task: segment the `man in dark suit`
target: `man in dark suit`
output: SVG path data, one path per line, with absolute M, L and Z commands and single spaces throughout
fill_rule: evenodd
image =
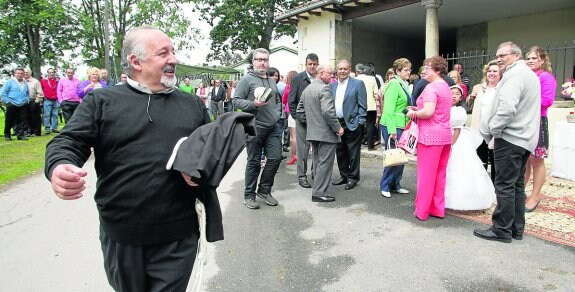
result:
M 336 152 L 340 178 L 331 184 L 338 185 L 346 184 L 345 189 L 350 190 L 355 187 L 360 178 L 360 152 L 362 133 L 362 128 L 359 126 L 365 125 L 367 112 L 367 95 L 364 83 L 360 80 L 349 77 L 351 69 L 351 63 L 347 60 L 341 60 L 337 66 L 337 71 L 338 81 L 331 84 L 335 103 L 336 113 L 340 123 L 344 129 L 344 133 L 341 138 L 342 142 L 338 144 Z
M 290 87 L 291 87 L 288 99 L 290 113 L 295 120 L 296 118 L 296 142 L 297 164 L 297 174 L 300 187 L 311 188 L 311 184 L 307 181 L 307 161 L 310 145 L 306 140 L 306 126 L 304 122 L 298 121 L 296 112 L 299 101 L 300 101 L 301 95 L 305 88 L 312 82 L 315 77 L 318 64 L 318 55 L 311 53 L 306 56 L 306 70 L 297 74 L 292 80 Z
M 314 182 L 312 194 L 312 202 L 330 202 L 335 201 L 334 197 L 327 194 L 327 190 L 331 179 L 336 148 L 344 131 L 340 124 L 336 115 L 332 92 L 329 84 L 331 80 L 332 67 L 328 65 L 321 65 L 317 67 L 317 78 L 303 91 L 297 110 L 298 114 L 304 114 L 306 117 L 306 123 L 309 127 L 306 139 L 312 144 L 313 148 Z
M 215 80 L 215 85 L 212 89 L 211 96 L 212 96 L 210 108 L 214 120 L 218 118 L 220 115 L 224 113 L 223 102 L 226 98 L 226 92 L 225 88 L 221 85 L 221 80 Z

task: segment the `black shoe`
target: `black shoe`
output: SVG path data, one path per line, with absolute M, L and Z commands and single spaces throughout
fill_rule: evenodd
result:
M 488 240 L 497 241 L 505 243 L 510 243 L 512 242 L 511 238 L 506 238 L 496 235 L 491 228 L 487 228 L 489 229 L 475 229 L 473 233 L 476 236 L 483 239 Z
M 50 131 L 46 131 L 45 134 L 45 135 L 49 135 L 52 133 Z
M 289 152 L 289 149 L 287 147 L 283 147 L 282 151 L 283 149 L 283 152 Z
M 340 178 L 332 182 L 332 185 L 342 185 L 347 183 L 347 179 L 346 179 L 342 177 L 340 177 Z
M 335 198 L 331 196 L 312 196 L 312 202 L 331 202 L 335 201 Z
M 19 136 L 18 135 L 17 140 L 27 140 L 29 139 L 25 136 Z
M 12 138 L 10 137 L 5 137 L 5 141 L 12 141 Z
M 282 155 L 281 158 L 282 161 L 287 159 L 287 156 Z
M 299 185 L 304 188 L 310 188 L 312 187 L 310 183 L 307 180 L 303 179 L 304 180 L 299 180 Z
M 358 182 L 348 182 L 345 187 L 345 190 L 350 190 L 356 187 L 357 183 Z
M 512 234 L 512 238 L 516 240 L 521 240 L 523 239 L 523 235 L 521 234 Z
M 58 130 L 52 130 L 53 133 L 60 133 L 60 131 Z

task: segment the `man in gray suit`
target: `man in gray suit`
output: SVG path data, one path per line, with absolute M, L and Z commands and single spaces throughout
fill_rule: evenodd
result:
M 312 202 L 330 202 L 335 201 L 335 197 L 327 195 L 327 190 L 330 182 L 334 161 L 337 143 L 339 143 L 344 132 L 336 115 L 335 107 L 332 92 L 329 84 L 333 70 L 331 66 L 327 65 L 319 65 L 317 69 L 317 77 L 302 93 L 296 112 L 301 117 L 300 120 L 305 120 L 307 127 L 306 140 L 312 144 L 313 152 L 313 166 L 314 183 L 312 193 Z

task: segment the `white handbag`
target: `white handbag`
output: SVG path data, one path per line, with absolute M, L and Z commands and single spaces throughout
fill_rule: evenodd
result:
M 393 166 L 403 165 L 407 163 L 408 161 L 407 155 L 406 155 L 405 151 L 401 149 L 396 147 L 396 148 L 391 149 L 391 143 L 390 145 L 391 137 L 389 137 L 387 143 L 387 148 L 388 149 L 383 152 L 383 165 L 384 167 Z

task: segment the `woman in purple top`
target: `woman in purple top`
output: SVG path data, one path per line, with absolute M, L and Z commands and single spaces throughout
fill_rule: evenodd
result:
M 447 71 L 447 63 L 445 59 L 439 56 L 427 58 L 424 62 L 423 78 L 429 82 L 417 100 L 417 107 L 408 107 L 407 117 L 416 121 L 419 128 L 417 147 L 417 191 L 414 205 L 415 209 L 414 216 L 420 220 L 427 220 L 429 216 L 440 218 L 445 217 L 445 198 L 446 170 L 451 148 L 452 140 L 450 121 L 450 114 L 452 102 L 452 95 L 449 86 L 443 78 Z
M 93 67 L 93 68 L 88 69 L 87 73 L 88 75 L 88 80 L 87 80 L 83 82 L 78 86 L 77 93 L 78 96 L 83 99 L 85 95 L 95 89 L 101 88 L 105 88 L 106 87 L 106 83 L 104 81 L 100 80 L 100 73 L 98 68 Z
M 549 139 L 547 112 L 548 108 L 553 104 L 555 98 L 557 82 L 552 73 L 552 68 L 550 59 L 546 51 L 540 47 L 536 46 L 530 49 L 526 55 L 526 64 L 538 75 L 541 85 L 541 111 L 539 137 L 537 148 L 530 156 L 526 166 L 525 181 L 526 185 L 530 178 L 532 171 L 533 175 L 533 187 L 530 196 L 526 199 L 525 212 L 533 212 L 539 204 L 541 199 L 540 194 L 546 175 L 546 170 L 544 162 L 544 158 L 548 157 Z

